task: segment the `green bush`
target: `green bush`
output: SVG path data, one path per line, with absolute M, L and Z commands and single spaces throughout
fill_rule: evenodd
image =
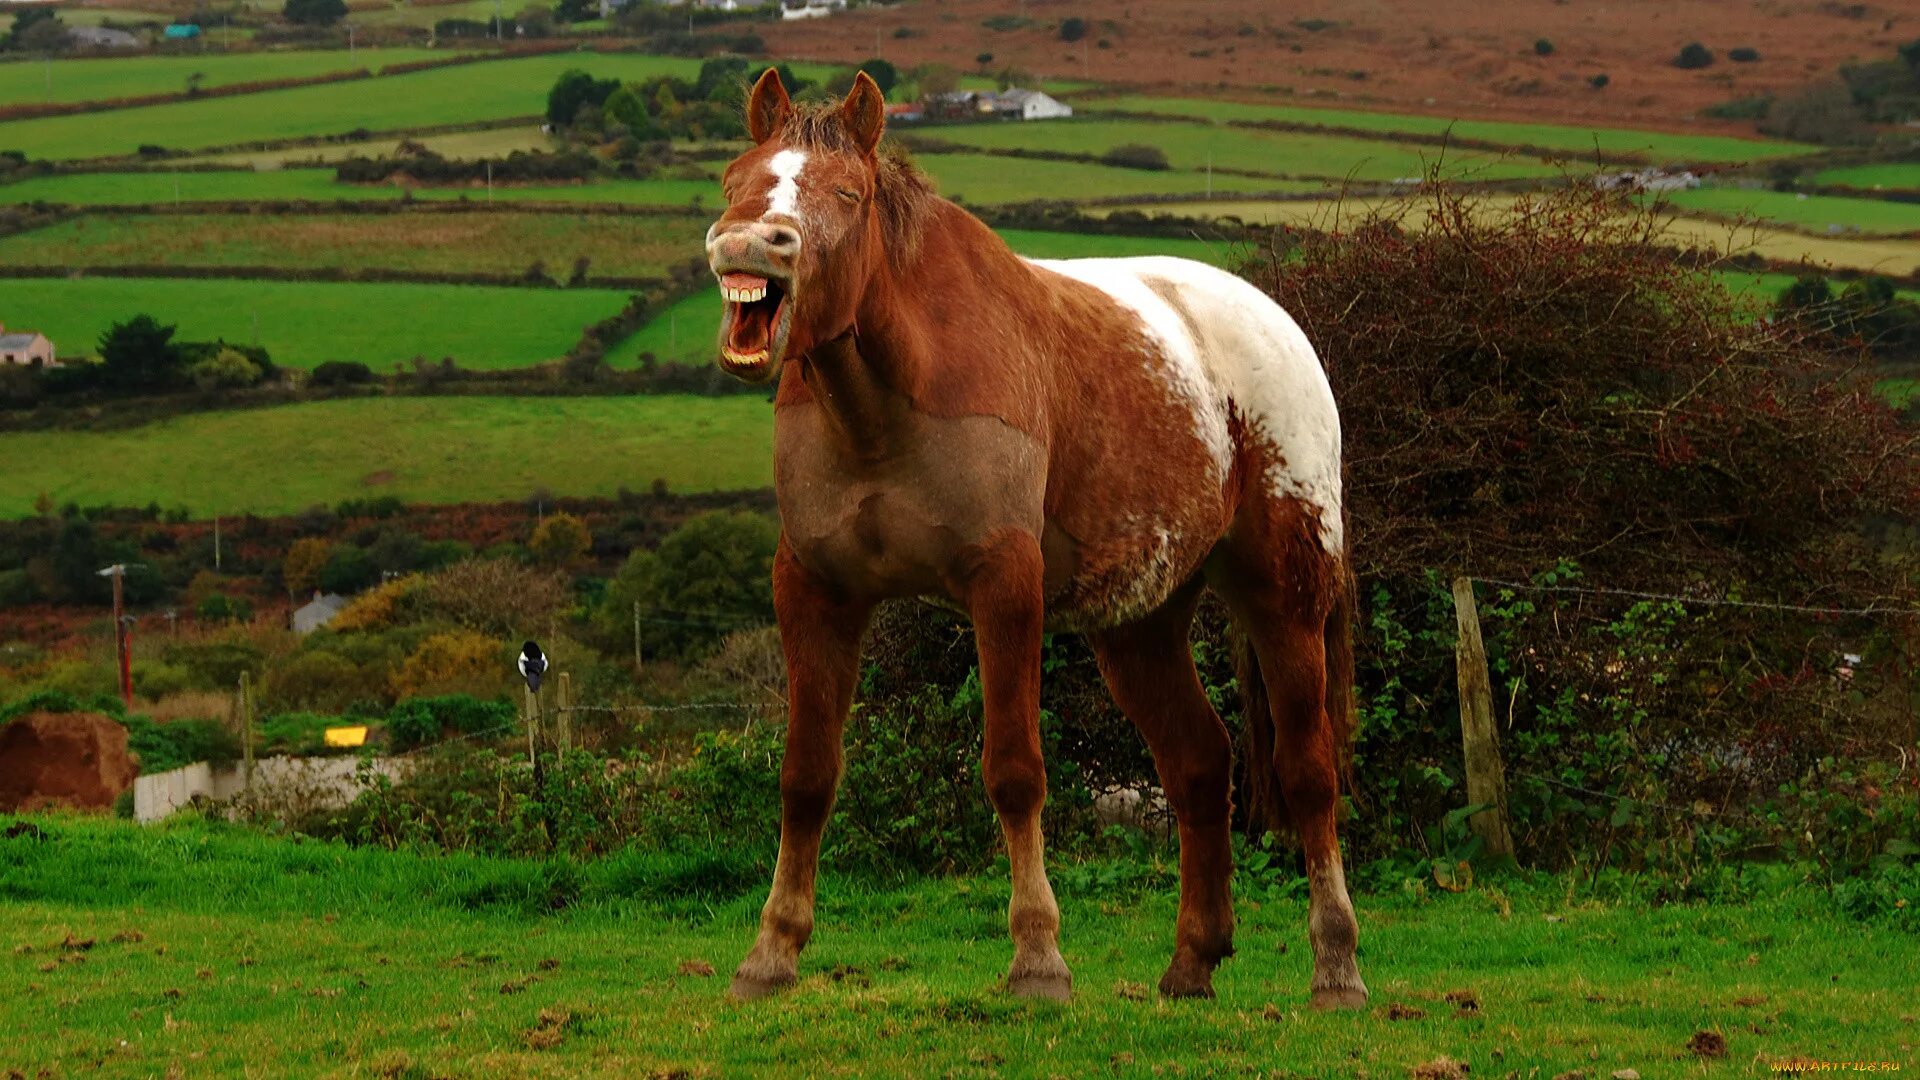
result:
M 257 680 L 264 671 L 264 656 L 257 648 L 242 642 L 171 643 L 163 651 L 162 656 L 167 663 L 184 668 L 192 681 L 192 688 L 203 690 L 231 690 L 236 688 L 241 674 L 249 671 Z
M 240 746 L 233 733 L 220 723 L 207 720 L 188 720 L 159 724 L 144 716 L 136 715 L 120 718 L 129 733 L 129 749 L 137 756 L 142 774 L 149 774 L 167 771 L 200 761 L 219 763 L 231 762 L 239 756 Z
M 1728 57 L 1731 61 L 1739 63 L 1748 63 L 1757 62 L 1761 57 L 1756 49 L 1749 47 L 1737 47 L 1729 51 Z
M 1147 144 L 1124 144 L 1113 147 L 1101 156 L 1101 162 L 1109 166 L 1157 171 L 1164 171 L 1170 168 L 1170 162 L 1163 150 Z
M 1551 55 L 1555 52 L 1555 48 L 1552 42 L 1548 39 L 1543 37 L 1536 40 L 1533 46 L 1533 50 L 1535 54 L 1543 57 Z
M 449 731 L 465 735 L 472 735 L 511 727 L 517 720 L 517 710 L 508 702 L 496 700 L 480 700 L 464 693 L 443 696 L 413 698 L 402 702 L 389 712 L 385 723 L 389 736 L 397 748 L 410 748 L 436 741 Z
M 1672 63 L 1677 68 L 1692 70 L 1708 67 L 1714 62 L 1714 55 L 1710 49 L 1697 41 L 1684 46 Z

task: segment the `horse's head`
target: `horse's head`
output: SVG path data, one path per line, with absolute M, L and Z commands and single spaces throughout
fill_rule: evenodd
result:
M 707 256 L 722 288 L 724 308 L 719 337 L 721 367 L 749 383 L 772 380 L 786 356 L 803 357 L 816 346 L 848 332 L 873 267 L 885 262 L 875 224 L 876 150 L 884 125 L 884 100 L 878 86 L 862 71 L 839 107 L 795 109 L 777 73 L 770 69 L 756 82 L 746 107 L 747 125 L 756 145 L 731 163 L 722 177 L 728 208 L 707 234 Z

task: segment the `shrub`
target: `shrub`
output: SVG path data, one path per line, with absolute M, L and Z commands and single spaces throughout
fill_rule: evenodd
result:
M 1533 50 L 1535 54 L 1543 57 L 1551 55 L 1555 52 L 1555 48 L 1552 42 L 1548 39 L 1543 37 L 1536 40 L 1533 46 Z
M 348 14 L 348 8 L 344 0 L 287 0 L 282 11 L 287 22 L 299 25 L 330 26 L 337 22 Z
M 1731 61 L 1739 63 L 1748 63 L 1757 62 L 1761 57 L 1756 49 L 1749 47 L 1737 47 L 1729 51 L 1728 57 Z
M 201 761 L 220 763 L 230 762 L 239 756 L 240 746 L 233 733 L 220 723 L 208 720 L 183 720 L 161 725 L 143 716 L 123 716 L 120 722 L 127 728 L 129 749 L 139 759 L 141 773 L 150 774 L 168 771 Z
M 420 575 L 406 575 L 383 583 L 356 596 L 341 609 L 329 623 L 331 629 L 340 633 L 387 629 L 414 615 L 417 609 L 416 599 L 426 590 L 426 580 Z
M 264 372 L 251 360 L 232 348 L 222 348 L 213 356 L 193 364 L 186 373 L 196 386 L 203 390 L 247 388 L 261 381 Z
M 1068 42 L 1076 42 L 1081 40 L 1086 36 L 1088 28 L 1084 18 L 1076 16 L 1064 19 L 1060 24 L 1058 33 L 1061 41 Z
M 309 377 L 310 385 L 326 387 L 367 384 L 373 382 L 373 373 L 366 364 L 350 361 L 327 361 L 315 366 Z
M 260 698 L 263 708 L 279 711 L 308 711 L 340 713 L 357 704 L 385 698 L 380 669 L 368 669 L 334 652 L 313 650 L 299 653 L 276 665 L 268 673 Z
M 282 565 L 282 579 L 287 590 L 297 599 L 303 598 L 317 586 L 321 573 L 331 557 L 331 545 L 325 538 L 307 537 L 295 541 L 290 547 Z
M 472 630 L 515 641 L 544 631 L 570 600 L 566 579 L 555 572 L 526 567 L 508 559 L 474 559 L 465 560 L 426 577 L 417 599 L 417 610 L 422 617 L 444 620 Z
M 647 651 L 685 657 L 704 651 L 724 634 L 755 622 L 772 621 L 771 569 L 779 528 L 764 516 L 748 512 L 713 512 L 694 517 L 663 539 L 654 551 L 634 551 L 608 588 L 595 623 L 602 640 L 628 648 L 632 645 L 632 607 L 636 602 L 643 608 L 642 637 Z
M 1672 62 L 1673 66 L 1689 70 L 1707 68 L 1714 62 L 1714 53 L 1701 43 L 1693 42 L 1683 47 Z
M 430 636 L 405 660 L 389 680 L 392 696 L 398 699 L 414 697 L 469 693 L 496 693 L 505 688 L 511 668 L 504 649 L 498 642 L 471 631 L 459 630 Z
M 559 570 L 567 570 L 575 567 L 583 560 L 591 546 L 591 535 L 583 521 L 572 514 L 556 513 L 543 520 L 536 529 L 528 544 L 529 552 L 540 565 Z
M 317 582 L 320 588 L 327 592 L 349 595 L 371 586 L 379 581 L 379 571 L 365 549 L 353 544 L 337 544 L 333 549 L 318 575 Z
M 1589 77 L 1587 81 L 1590 87 L 1597 90 L 1605 88 L 1610 83 L 1610 76 L 1604 73 L 1599 73 Z
M 231 690 L 235 688 L 242 673 L 249 672 L 257 679 L 262 673 L 265 659 L 259 649 L 242 642 L 170 643 L 163 652 L 163 659 L 184 669 L 191 678 L 191 688 L 205 690 Z
M 196 617 L 207 622 L 245 622 L 252 618 L 253 610 L 251 602 L 243 597 L 231 597 L 225 594 L 216 592 L 208 595 L 199 601 L 195 609 Z
M 1099 159 L 1105 164 L 1112 166 L 1137 169 L 1163 171 L 1171 168 L 1167 156 L 1160 148 L 1144 144 L 1121 144 L 1110 149 Z
M 474 735 L 503 730 L 512 726 L 518 717 L 516 709 L 504 700 L 482 700 L 466 694 L 453 694 L 444 696 L 411 698 L 396 705 L 387 715 L 385 726 L 396 748 L 406 749 L 437 741 L 449 732 L 462 735 Z

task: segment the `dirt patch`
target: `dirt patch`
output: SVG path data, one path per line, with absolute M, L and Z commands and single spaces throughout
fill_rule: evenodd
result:
M 1724 1036 L 1717 1032 L 1699 1029 L 1689 1040 L 1687 1047 L 1695 1056 L 1705 1059 L 1721 1058 L 1727 1056 L 1728 1048 Z
M 1411 1080 L 1464 1080 L 1470 1074 L 1470 1065 L 1443 1055 L 1430 1061 L 1413 1066 L 1408 1069 L 1408 1074 Z
M 0 730 L 0 811 L 19 811 L 51 807 L 109 810 L 117 798 L 132 785 L 138 769 L 128 750 L 127 729 L 106 716 L 88 713 L 32 713 L 15 719 Z
M 1752 95 L 1791 90 L 1857 59 L 1891 59 L 1895 47 L 1920 32 L 1913 6 L 1881 2 L 1837 9 L 1809 0 L 1616 0 L 1608 4 L 1518 4 L 1510 0 L 1471 0 L 1441 5 L 1422 0 L 1277 6 L 1269 0 L 1137 0 L 1087 18 L 1087 35 L 1077 43 L 1060 40 L 1059 22 L 1081 9 L 1012 0 L 947 0 L 943 3 L 876 6 L 832 18 L 775 23 L 762 31 L 776 56 L 857 62 L 879 52 L 902 69 L 934 61 L 966 70 L 1013 68 L 1045 77 L 1202 90 L 1213 96 L 1265 90 L 1300 104 L 1353 104 L 1451 116 L 1563 122 L 1601 122 L 1670 129 L 1753 132 L 1751 125 L 1732 125 L 1703 116 L 1705 107 Z M 1683 45 L 1698 40 L 1717 57 L 1705 70 L 1682 70 L 1671 63 Z M 1726 55 L 1738 46 L 1758 49 L 1760 61 L 1735 64 Z M 1610 78 L 1602 91 L 1587 82 L 1600 73 Z M 1540 39 L 1552 44 L 1547 56 L 1535 51 Z

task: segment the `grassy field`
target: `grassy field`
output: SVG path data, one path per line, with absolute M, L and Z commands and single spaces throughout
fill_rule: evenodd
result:
M 1209 181 L 1205 173 L 1188 170 L 1150 171 L 1111 167 L 1089 163 L 1010 159 L 1002 156 L 975 154 L 918 154 L 915 159 L 920 167 L 935 179 L 940 193 L 980 206 L 1047 198 L 1094 199 L 1145 195 L 1244 192 L 1267 194 L 1324 189 L 1325 184 L 1315 181 L 1292 181 L 1217 175 Z
M 692 77 L 698 71 L 699 60 L 631 54 L 558 54 L 419 72 L 382 78 L 103 113 L 0 123 L 0 149 L 19 149 L 34 158 L 77 159 L 132 154 L 142 143 L 183 150 L 342 133 L 361 128 L 376 132 L 540 114 L 547 94 L 558 74 L 570 68 L 585 68 L 597 77 L 636 80 L 664 73 Z M 816 78 L 818 67 L 797 64 Z
M 0 956 L 0 1067 L 35 1074 L 395 1076 L 1399 1076 L 1443 1056 L 1465 1067 L 1433 1076 L 1607 1076 L 1628 1067 L 1649 1078 L 1768 1072 L 1772 1063 L 1803 1058 L 1912 1064 L 1911 936 L 1834 916 L 1818 889 L 1799 885 L 1748 906 L 1664 906 L 1590 899 L 1571 881 L 1542 877 L 1484 884 L 1458 896 L 1429 890 L 1355 895 L 1372 1007 L 1364 1013 L 1316 1014 L 1303 1006 L 1311 961 L 1303 899 L 1240 900 L 1237 956 L 1219 970 L 1216 1001 L 1162 1002 L 1150 989 L 1169 952 L 1175 902 L 1166 864 L 1132 864 L 1145 884 L 1101 886 L 1099 873 L 1054 866 L 1076 996 L 1068 1005 L 1013 1000 L 995 986 L 1011 954 L 1004 930 L 1007 885 L 999 875 L 885 885 L 826 878 L 800 986 L 777 999 L 741 1005 L 724 998 L 727 973 L 749 942 L 763 882 L 746 864 L 632 852 L 573 871 L 573 903 L 555 915 L 539 864 L 299 844 L 191 822 L 157 827 L 39 817 L 40 838 L 0 839 L 0 888 L 9 903 Z M 1724 1059 L 1699 1059 L 1688 1046 L 1702 1030 L 1724 1039 Z M 1458 1010 L 1444 995 L 1465 991 L 1475 1007 Z
M 362 143 L 347 143 L 258 151 L 239 151 L 208 154 L 186 159 L 182 162 L 234 165 L 263 170 L 269 170 L 316 161 L 335 162 L 349 158 L 392 156 L 402 142 L 416 142 L 449 159 L 466 160 L 504 157 L 516 151 L 552 150 L 555 145 L 553 137 L 542 132 L 536 124 L 411 137 L 378 139 Z
M 1865 189 L 1887 188 L 1913 190 L 1920 189 L 1920 162 L 1892 162 L 1827 169 L 1815 174 L 1812 179 L 1814 183 L 1825 185 L 1841 185 Z
M 387 48 L 357 50 L 351 58 L 346 50 L 298 52 L 265 52 L 117 58 L 66 58 L 47 63 L 22 60 L 0 64 L 0 102 L 82 102 L 185 91 L 188 75 L 202 74 L 201 88 L 209 89 L 241 83 L 303 78 L 361 69 L 379 71 L 383 66 L 447 58 L 456 54 L 444 49 Z
M 609 351 L 609 358 L 624 366 L 641 352 L 650 352 L 661 363 L 702 364 L 714 362 L 721 303 L 717 288 L 702 291 L 675 304 Z M 1018 253 L 1036 258 L 1120 257 L 1142 255 L 1172 255 L 1227 266 L 1239 255 L 1235 246 L 1196 239 L 1165 239 L 1061 233 L 1008 229 L 999 233 Z
M 1121 144 L 1145 144 L 1161 149 L 1175 168 L 1190 171 L 1212 166 L 1289 176 L 1384 181 L 1423 176 L 1427 163 L 1441 158 L 1439 148 L 1397 145 L 1389 142 L 1332 135 L 1259 132 L 1207 124 L 1118 120 L 1074 120 L 1039 123 L 954 126 L 930 130 L 927 137 L 981 148 L 1030 148 L 1100 155 Z M 1560 169 L 1534 159 L 1456 152 L 1445 154 L 1449 175 L 1486 179 L 1558 176 Z M 1245 178 L 1216 178 L 1216 186 L 1258 184 Z M 1017 171 L 1027 163 L 1010 160 L 1006 168 Z
M 1661 200 L 1679 209 L 1725 217 L 1745 217 L 1817 231 L 1853 231 L 1865 234 L 1894 235 L 1920 231 L 1920 205 L 1865 198 L 1836 197 L 1750 189 L 1707 187 L 1663 194 Z
M 661 477 L 676 491 L 757 488 L 771 483 L 771 410 L 759 396 L 716 398 L 651 396 L 554 398 L 416 397 L 342 400 L 251 410 L 192 414 L 118 432 L 0 432 L 0 456 L 13 463 L 0 503 L 0 516 L 24 516 L 37 492 L 46 491 L 61 503 L 185 506 L 197 517 L 245 512 L 289 513 L 351 497 L 391 494 L 413 501 L 444 503 L 517 499 L 540 487 L 565 495 L 613 495 L 623 486 L 640 491 Z
M 697 255 L 707 220 L 650 215 L 585 217 L 548 213 L 393 213 L 305 215 L 107 215 L 82 217 L 0 240 L 0 265 L 73 267 L 148 265 L 192 267 L 377 268 L 423 272 L 521 273 L 536 261 L 544 263 L 548 275 L 564 281 L 578 258 L 588 258 L 594 273 L 628 277 L 664 275 L 668 266 Z
M 1605 152 L 1645 154 L 1655 162 L 1740 162 L 1817 152 L 1820 147 L 1776 141 L 1707 134 L 1673 134 L 1627 129 L 1448 118 L 1354 110 L 1254 104 L 1213 100 L 1125 95 L 1083 101 L 1080 112 L 1090 115 L 1106 110 L 1191 117 L 1214 121 L 1271 121 L 1377 132 L 1386 136 L 1402 133 L 1432 136 L 1450 132 L 1458 137 L 1513 146 L 1527 146 L 1591 156 L 1596 147 Z
M 577 340 L 581 327 L 617 312 L 629 294 L 605 289 L 540 289 L 443 285 L 274 282 L 234 279 L 81 278 L 0 280 L 6 301 L 6 322 L 35 325 L 72 355 L 91 353 L 99 335 L 113 323 L 143 312 L 178 326 L 181 340 L 224 340 L 264 345 L 277 364 L 306 368 L 331 359 L 356 360 L 381 368 L 421 355 L 434 359 L 451 355 L 471 369 L 520 366 L 558 357 Z
M 95 173 L 35 178 L 0 186 L 0 203 L 50 202 L 74 205 L 136 205 L 226 201 L 362 201 L 399 199 L 404 193 L 400 186 L 336 184 L 332 169 L 288 169 L 269 171 Z M 588 184 L 496 185 L 490 196 L 484 186 L 411 188 L 417 199 L 567 202 L 638 205 L 689 205 L 696 197 L 717 205 L 719 190 L 716 180 L 651 179 L 647 180 L 606 180 Z

